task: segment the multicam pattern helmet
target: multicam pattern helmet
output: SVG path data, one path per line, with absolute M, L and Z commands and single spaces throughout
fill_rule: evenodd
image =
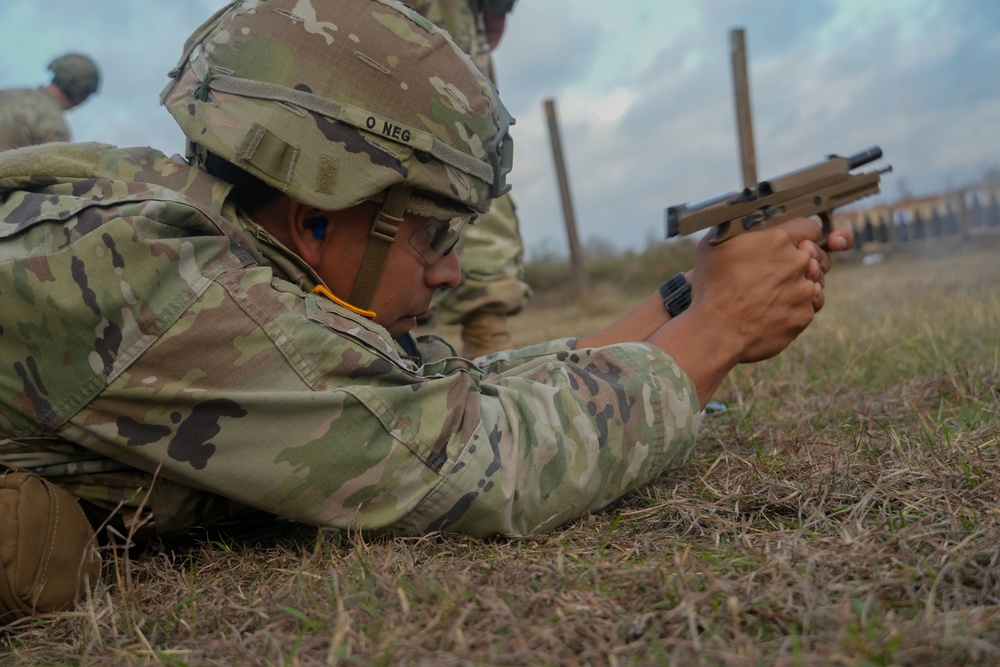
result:
M 506 129 L 512 123 L 493 86 L 443 32 L 407 8 L 391 0 L 241 0 L 219 11 L 191 36 L 161 100 L 192 143 L 240 167 L 300 202 L 330 211 L 346 209 L 397 184 L 437 193 L 484 213 L 491 198 L 509 190 L 504 180 L 511 165 L 512 144 Z
M 69 98 L 84 98 L 98 91 L 100 80 L 100 72 L 95 62 L 84 54 L 70 53 L 57 58 L 49 64 L 48 69 L 53 72 L 53 81 Z

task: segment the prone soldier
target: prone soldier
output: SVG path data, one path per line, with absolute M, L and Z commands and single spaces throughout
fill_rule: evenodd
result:
M 492 85 L 441 30 L 393 0 L 244 0 L 221 9 L 190 37 L 160 99 L 190 141 L 185 159 L 150 149 L 62 143 L 17 149 L 0 154 L 0 457 L 7 472 L 0 479 L 0 621 L 66 607 L 100 575 L 93 531 L 107 524 L 136 541 L 261 512 L 316 526 L 415 533 L 455 531 L 478 536 L 546 531 L 601 507 L 688 460 L 705 405 L 733 366 L 778 355 L 811 321 L 824 302 L 823 285 L 831 257 L 816 244 L 823 232 L 816 220 L 799 219 L 718 245 L 699 244 L 693 269 L 668 281 L 667 296 L 690 289 L 688 304 L 654 292 L 628 314 L 601 331 L 468 360 L 439 337 L 412 334 L 437 289 L 457 286 L 461 275 L 454 247 L 466 227 L 503 195 L 512 161 L 508 116 Z M 829 236 L 830 251 L 850 248 L 850 232 L 835 228 Z

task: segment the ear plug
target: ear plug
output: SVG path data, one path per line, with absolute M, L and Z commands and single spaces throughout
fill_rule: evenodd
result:
M 315 239 L 322 239 L 324 236 L 329 222 L 326 217 L 318 217 L 314 219 L 315 224 L 312 230 L 312 233 Z

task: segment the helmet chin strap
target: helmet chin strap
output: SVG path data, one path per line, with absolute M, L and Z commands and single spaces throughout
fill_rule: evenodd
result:
M 404 211 L 413 188 L 409 186 L 393 185 L 389 189 L 385 200 L 371 227 L 369 241 L 359 274 L 349 300 L 350 303 L 361 309 L 370 310 L 371 303 L 378 285 L 387 255 L 404 221 Z

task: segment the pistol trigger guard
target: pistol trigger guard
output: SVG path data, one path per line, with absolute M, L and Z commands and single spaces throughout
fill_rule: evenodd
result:
M 710 245 L 717 245 L 727 240 L 735 235 L 733 231 L 733 223 L 730 221 L 717 225 L 713 230 L 709 241 Z
M 818 243 L 819 247 L 825 251 L 829 250 L 827 243 L 829 236 L 833 229 L 832 218 L 829 212 L 824 211 L 817 214 L 821 222 L 823 234 L 821 239 Z

